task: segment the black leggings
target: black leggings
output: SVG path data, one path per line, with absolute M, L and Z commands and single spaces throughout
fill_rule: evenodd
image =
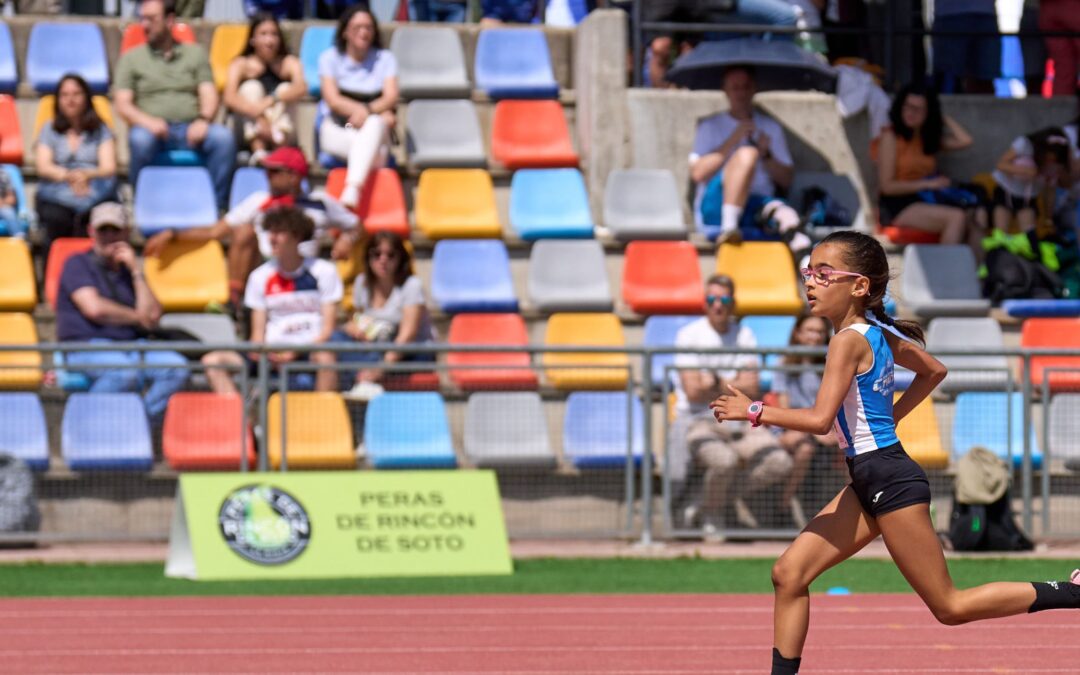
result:
M 44 248 L 44 259 L 47 260 L 51 243 L 58 238 L 69 237 L 88 237 L 87 228 L 89 212 L 80 214 L 68 207 L 42 199 L 37 198 L 35 204 L 40 225 L 44 230 L 45 235 Z

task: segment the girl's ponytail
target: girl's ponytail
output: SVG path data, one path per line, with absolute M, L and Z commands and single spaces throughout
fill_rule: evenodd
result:
M 884 308 L 883 302 L 880 298 L 877 302 L 868 308 L 869 311 L 876 322 L 882 325 L 893 328 L 904 336 L 919 344 L 921 346 L 925 346 L 925 339 L 924 332 L 920 324 L 914 321 L 898 320 L 888 315 Z

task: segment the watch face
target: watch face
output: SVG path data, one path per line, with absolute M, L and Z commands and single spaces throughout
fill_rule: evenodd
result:
M 759 403 L 753 403 L 749 408 L 750 412 L 755 414 L 761 411 L 763 406 Z

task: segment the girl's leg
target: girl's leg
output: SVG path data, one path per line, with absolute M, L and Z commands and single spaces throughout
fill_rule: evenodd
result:
M 1024 233 L 1030 232 L 1034 230 L 1036 225 L 1036 213 L 1034 209 L 1030 208 L 1022 208 L 1017 212 L 1016 216 L 1019 232 Z
M 1003 206 L 997 204 L 993 209 L 993 228 L 1007 234 L 1011 223 L 1011 212 Z
M 971 621 L 1027 613 L 1036 598 L 1035 586 L 1027 582 L 997 582 L 961 590 L 956 588 L 951 580 L 939 540 L 933 528 L 928 504 L 917 504 L 881 515 L 877 520 L 885 543 L 902 574 L 938 620 L 945 625 L 957 625 Z
M 320 129 L 320 147 L 335 156 L 346 158 L 347 168 L 345 184 L 340 201 L 349 208 L 355 207 L 359 200 L 360 189 L 372 168 L 381 147 L 384 143 L 387 131 L 385 123 L 379 115 L 372 114 L 368 116 L 360 129 L 340 127 L 329 119 L 324 120 Z
M 940 233 L 941 237 L 940 244 L 958 244 L 967 242 L 966 232 L 968 227 L 966 214 L 962 208 L 920 202 L 908 206 L 901 211 L 895 219 L 898 224 L 931 232 Z
M 809 586 L 820 574 L 858 552 L 877 536 L 879 532 L 876 522 L 866 513 L 851 487 L 847 486 L 827 505 L 821 510 L 777 561 L 772 569 L 772 579 L 775 591 L 774 618 L 774 646 L 784 658 L 793 659 L 801 656 L 809 624 Z
M 783 492 L 783 504 L 786 505 L 790 503 L 804 479 L 811 463 L 816 447 L 813 437 L 802 432 L 795 432 L 788 430 L 781 437 L 781 443 L 791 455 L 793 460 L 793 468 Z
M 258 103 L 268 95 L 262 84 L 257 80 L 250 79 L 241 83 L 236 91 L 239 96 L 253 103 Z M 259 138 L 259 128 L 256 120 L 242 115 L 243 125 L 243 139 L 254 150 L 265 150 L 263 140 Z

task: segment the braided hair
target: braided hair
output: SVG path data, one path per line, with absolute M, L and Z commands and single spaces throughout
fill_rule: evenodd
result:
M 894 329 L 904 336 L 922 345 L 925 344 L 923 328 L 916 322 L 895 319 L 887 314 L 884 307 L 884 298 L 890 274 L 887 258 L 884 250 L 879 242 L 871 236 L 852 230 L 832 232 L 820 242 L 840 246 L 843 250 L 843 259 L 851 270 L 866 277 L 869 281 L 869 290 L 865 309 L 869 316 L 877 323 Z

